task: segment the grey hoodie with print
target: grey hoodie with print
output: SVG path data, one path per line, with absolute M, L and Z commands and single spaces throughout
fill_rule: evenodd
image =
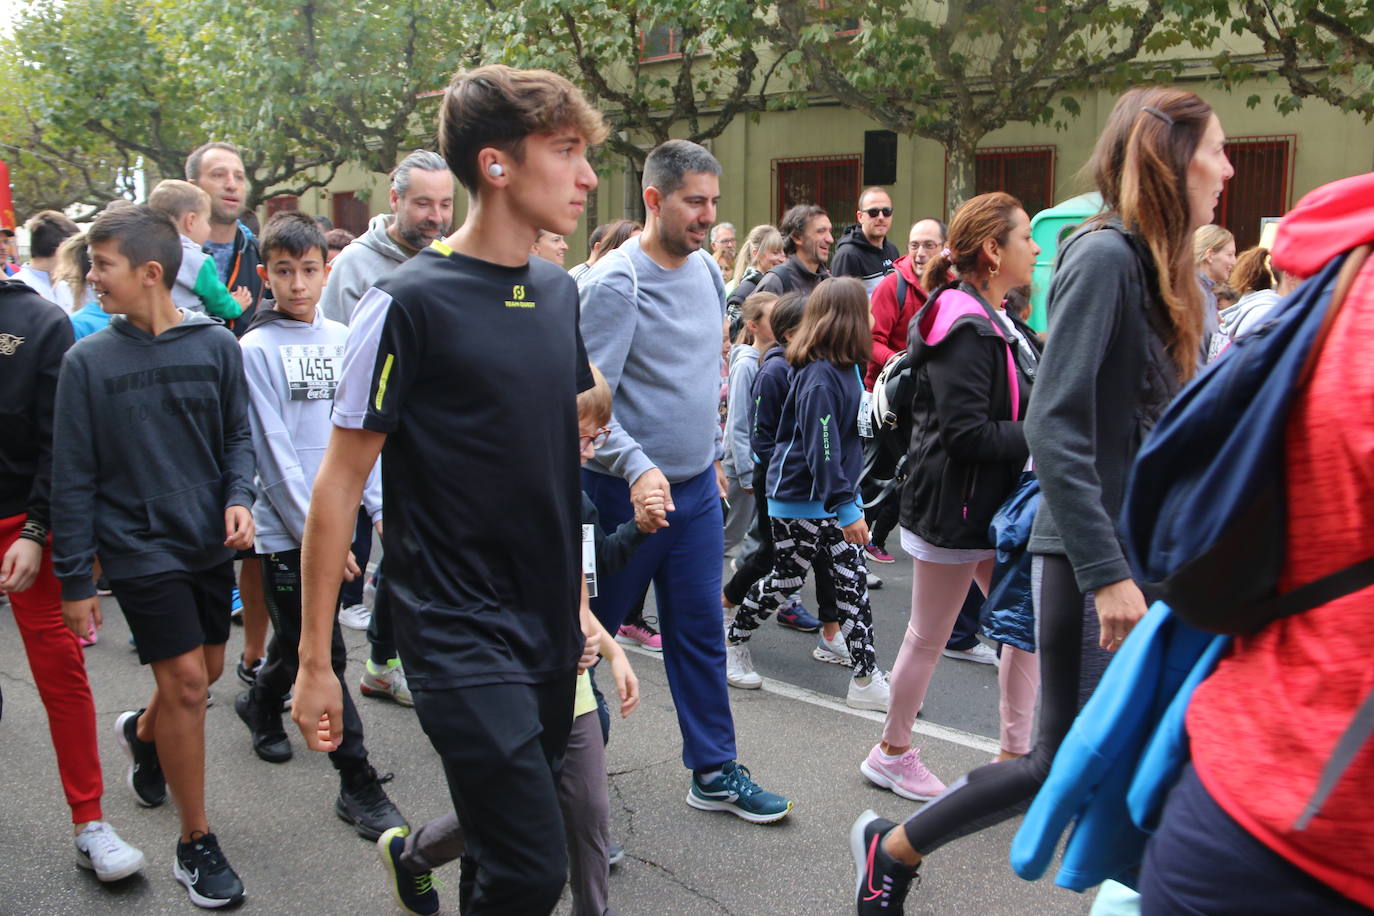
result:
M 116 314 L 107 330 L 82 339 L 65 355 L 56 393 L 52 504 L 53 562 L 64 600 L 79 600 L 95 594 L 91 573 L 96 553 L 108 578 L 123 579 L 176 570 L 202 570 L 230 560 L 235 552 L 225 545 L 225 510 L 231 506 L 253 506 L 254 455 L 246 405 L 248 400 L 240 348 L 234 334 L 203 313 L 182 310 L 182 322 L 154 336 Z
M 368 231 L 345 247 L 330 265 L 330 273 L 319 304 L 326 318 L 348 325 L 359 300 L 366 291 L 416 253 L 397 244 L 386 231 L 396 217 L 392 214 L 379 214 L 370 221 Z

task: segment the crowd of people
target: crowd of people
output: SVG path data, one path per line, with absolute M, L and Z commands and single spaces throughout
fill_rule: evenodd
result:
M 389 206 L 358 239 L 294 211 L 249 228 L 243 155 L 229 142 L 206 142 L 142 204 L 113 203 L 85 230 L 51 210 L 29 220 L 31 260 L 0 285 L 0 408 L 8 419 L 0 482 L 0 588 L 11 604 L 48 718 L 81 865 L 112 882 L 141 871 L 146 859 L 104 820 L 94 705 L 81 650 L 99 639 L 103 594 L 112 594 L 154 679 L 148 702 L 113 721 L 138 804 L 177 807 L 173 873 L 197 907 L 233 906 L 246 896 L 205 808 L 205 710 L 236 616 L 245 626 L 235 706 L 257 757 L 278 764 L 293 757 L 285 715 L 338 771 L 337 815 L 377 847 L 394 897 L 408 913 L 438 912 L 434 870 L 457 859 L 462 913 L 549 913 L 571 877 L 574 914 L 611 914 L 609 871 L 624 853 L 611 834 L 605 751 L 613 716 L 634 711 L 640 691 L 624 645 L 661 653 L 681 736 L 687 805 L 761 824 L 787 818 L 794 805 L 738 760 L 729 691 L 762 687 L 748 644 L 764 619 L 816 636 L 812 658 L 852 669 L 845 703 L 886 714 L 879 740 L 855 765 L 867 781 L 923 806 L 901 825 L 864 812 L 849 830 L 859 914 L 899 912 L 924 860 L 947 843 L 1025 811 L 1080 710 L 1148 605 L 1116 534 L 1129 471 L 1143 440 L 1182 386 L 1264 322 L 1314 266 L 1237 246 L 1212 219 L 1231 170 L 1220 120 L 1199 96 L 1178 89 L 1131 89 L 1116 102 L 1091 164 L 1105 208 L 1058 247 L 1046 336 L 1025 322 L 1037 247 L 1024 206 L 1003 191 L 974 196 L 951 217 L 914 219 L 903 254 L 889 237 L 895 208 L 884 188 L 863 189 L 853 215 L 802 203 L 742 236 L 717 217 L 722 166 L 703 146 L 673 139 L 650 151 L 643 168 L 644 217 L 592 227 L 586 261 L 564 270 L 568 244 L 597 180 L 585 154 L 607 136 L 602 115 L 561 75 L 489 65 L 457 75 L 443 96 L 436 152 L 415 150 L 391 172 Z M 1340 812 L 1299 831 L 1268 816 L 1252 768 L 1283 766 L 1281 722 L 1204 683 L 1196 710 L 1197 752 L 1137 879 L 1140 912 L 1361 912 L 1374 905 L 1374 809 L 1347 789 Z M 411 707 L 441 761 L 453 812 L 413 827 L 370 764 L 340 628 L 366 630 L 369 649 L 357 691 Z M 912 728 L 941 657 L 997 666 L 1001 726 L 998 758 L 947 783 L 924 764 Z M 1241 642 L 1216 678 L 1281 699 L 1290 664 L 1312 664 L 1345 707 L 1363 684 L 1351 600 L 1284 642 Z M 1318 455 L 1343 488 L 1294 526 L 1293 537 L 1338 514 L 1337 534 L 1367 530 L 1374 492 L 1359 476 L 1374 420 L 1356 410 L 1337 430 L 1318 423 L 1314 406 L 1299 417 L 1310 450 L 1289 453 L 1299 480 Z M 998 575 L 998 511 L 1032 479 L 1044 494 L 1026 543 L 1033 609 L 984 606 Z M 1337 343 L 1324 350 L 1311 397 L 1340 385 L 1367 398 L 1374 376 L 1352 361 L 1374 315 L 1374 283 L 1362 275 Z M 871 602 L 894 528 L 913 567 L 909 622 L 903 635 L 876 633 Z M 901 644 L 890 673 L 877 666 L 877 639 Z M 1228 869 L 1196 869 L 1227 835 Z M 1368 749 L 1348 771 L 1356 787 L 1374 777 Z M 455 179 L 470 197 L 465 221 L 453 230 Z M 1309 755 L 1294 780 L 1316 782 L 1321 760 Z M 1280 231 L 1321 233 L 1310 212 Z M 1290 585 L 1317 577 L 1311 550 Z M 814 573 L 815 613 L 800 598 Z

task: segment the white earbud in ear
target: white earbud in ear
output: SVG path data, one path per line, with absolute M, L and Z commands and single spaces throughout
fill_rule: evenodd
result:
M 504 173 L 504 168 L 500 163 L 494 162 L 489 165 L 487 170 L 489 175 L 494 178 L 502 176 Z

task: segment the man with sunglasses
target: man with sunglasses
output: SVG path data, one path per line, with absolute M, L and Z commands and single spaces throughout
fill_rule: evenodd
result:
M 893 265 L 900 255 L 899 249 L 887 238 L 892 222 L 893 209 L 890 196 L 881 188 L 871 187 L 861 193 L 856 214 L 859 223 L 845 232 L 836 246 L 830 265 L 831 275 L 856 277 L 863 282 L 870 296 L 882 278 L 893 271 Z

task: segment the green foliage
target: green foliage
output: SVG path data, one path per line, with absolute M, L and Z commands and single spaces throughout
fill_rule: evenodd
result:
M 647 149 L 675 135 L 699 142 L 719 136 L 737 115 L 763 109 L 768 88 L 767 73 L 756 86 L 760 65 L 756 48 L 763 9 L 745 0 L 628 0 L 611 4 L 598 0 L 518 0 L 507 7 L 493 8 L 486 18 L 490 50 L 497 60 L 517 66 L 547 67 L 569 76 L 605 111 L 613 132 L 606 146 L 640 164 Z M 671 36 L 670 54 L 644 62 L 642 37 L 647 34 L 660 42 Z
M 65 145 L 104 144 L 142 161 L 154 177 L 182 176 L 185 156 L 206 139 L 225 139 L 242 146 L 253 187 L 249 203 L 256 204 L 268 190 L 295 194 L 326 184 L 340 165 L 351 160 L 383 172 L 414 145 L 432 145 L 432 112 L 418 118 L 419 93 L 445 86 L 451 73 L 475 54 L 470 5 L 399 0 L 355 4 L 326 0 L 306 3 L 260 0 L 251 5 L 197 3 L 192 0 L 36 0 L 21 16 L 12 50 L 35 94 L 37 118 L 44 134 Z
M 777 0 L 777 21 L 770 34 L 775 42 L 799 50 L 797 92 L 819 89 L 862 111 L 891 130 L 940 141 L 949 156 L 949 204 L 954 208 L 973 193 L 973 156 L 980 138 L 1013 121 L 1062 126 L 1080 110 L 1069 93 L 1087 89 L 1123 87 L 1155 73 L 1158 65 L 1150 59 L 1180 45 L 1201 41 L 1195 26 L 1178 19 L 1166 20 L 1161 0 L 1072 0 L 1051 6 L 1042 0 L 838 0 L 819 9 L 812 0 Z M 861 24 L 856 35 L 849 31 L 855 20 Z

